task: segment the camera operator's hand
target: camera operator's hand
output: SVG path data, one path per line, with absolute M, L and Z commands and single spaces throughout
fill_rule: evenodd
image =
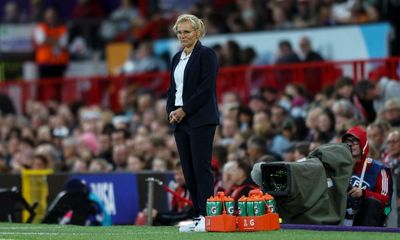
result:
M 362 189 L 357 187 L 353 187 L 348 193 L 351 197 L 355 198 L 359 198 L 362 197 L 363 193 Z

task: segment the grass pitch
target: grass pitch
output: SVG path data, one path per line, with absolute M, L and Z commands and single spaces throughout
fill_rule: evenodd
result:
M 38 224 L 18 224 L 0 223 L 0 240 L 12 240 L 16 239 L 27 240 L 98 240 L 131 240 L 135 239 L 156 240 L 178 240 L 182 239 L 221 240 L 239 240 L 266 239 L 271 240 L 286 239 L 325 240 L 329 239 L 336 240 L 340 239 L 369 240 L 383 240 L 400 239 L 400 234 L 396 233 L 357 232 L 310 231 L 300 230 L 283 230 L 264 232 L 254 232 L 242 233 L 238 232 L 232 233 L 179 233 L 177 227 L 158 227 L 136 226 L 91 227 L 50 225 Z

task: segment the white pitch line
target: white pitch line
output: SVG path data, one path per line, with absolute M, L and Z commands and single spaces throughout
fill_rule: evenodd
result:
M 79 236 L 92 235 L 95 233 L 91 232 L 86 233 L 82 232 L 80 233 L 66 232 L 49 232 L 43 233 L 45 232 L 0 232 L 0 236 L 3 235 L 74 235 Z M 111 236 L 114 235 L 144 235 L 163 234 L 173 234 L 170 232 L 156 232 L 152 231 L 154 232 L 137 232 L 119 233 L 115 233 L 111 232 L 105 233 L 101 233 L 103 234 Z
M 0 226 L 0 229 L 27 229 L 33 230 L 36 229 L 49 229 L 49 227 L 48 226 L 36 227 L 38 226 L 30 227 L 22 227 L 24 226 L 18 227 L 11 227 L 13 226 L 8 227 L 4 226 Z M 59 228 L 63 228 L 63 226 L 55 225 L 53 227 L 52 225 L 50 229 Z
M 57 235 L 57 233 L 49 233 L 27 232 L 1 232 L 0 235 Z

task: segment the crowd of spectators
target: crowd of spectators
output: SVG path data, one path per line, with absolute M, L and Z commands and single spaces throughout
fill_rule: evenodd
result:
M 347 24 L 359 24 L 386 20 L 394 24 L 392 37 L 398 39 L 397 32 L 398 22 L 394 12 L 400 7 L 391 1 L 357 0 L 325 0 L 321 1 L 309 0 L 282 0 L 264 1 L 260 0 L 216 1 L 202 1 L 198 0 L 186 1 L 151 1 L 144 5 L 141 1 L 125 0 L 118 1 L 113 4 L 106 1 L 94 0 L 80 0 L 75 3 L 63 4 L 52 1 L 46 2 L 38 0 L 30 1 L 29 6 L 20 7 L 17 1 L 10 0 L 4 5 L 2 23 L 38 22 L 42 20 L 46 9 L 50 7 L 58 11 L 60 15 L 69 27 L 68 33 L 71 58 L 90 58 L 95 51 L 104 51 L 105 44 L 109 42 L 122 41 L 132 42 L 134 48 L 140 49 L 143 43 L 151 47 L 151 41 L 162 38 L 174 38 L 175 34 L 172 30 L 172 25 L 177 16 L 184 12 L 192 13 L 204 20 L 208 35 L 257 31 L 295 29 L 317 27 L 326 27 Z M 227 42 L 225 46 L 214 46 L 224 52 L 224 49 L 228 50 L 233 60 L 229 56 L 222 62 L 222 66 L 228 66 L 251 63 L 255 53 L 251 48 L 241 50 L 235 42 Z M 395 43 L 391 48 L 396 52 Z M 306 45 L 307 41 L 303 41 L 301 45 Z M 164 65 L 168 66 L 167 60 Z
M 67 11 L 63 10 L 63 16 L 68 20 L 91 20 L 104 21 L 117 28 L 105 28 L 104 35 L 107 39 L 116 38 L 132 38 L 139 39 L 150 38 L 154 39 L 174 36 L 173 32 L 167 29 L 165 24 L 171 25 L 176 16 L 184 12 L 189 12 L 204 19 L 208 30 L 209 34 L 215 34 L 250 31 L 301 28 L 336 25 L 341 24 L 355 24 L 373 22 L 385 18 L 380 1 L 368 0 L 326 0 L 322 1 L 308 0 L 284 0 L 262 1 L 245 0 L 233 1 L 202 1 L 198 0 L 186 1 L 155 1 L 147 3 L 144 8 L 139 6 L 139 1 L 125 0 L 117 1 L 120 5 L 111 5 L 105 1 L 93 0 L 79 0 Z M 2 22 L 13 23 L 32 21 L 37 21 L 42 9 L 50 4 L 42 1 L 30 1 L 29 8 L 23 12 L 17 1 L 10 1 L 4 5 Z M 52 5 L 61 7 L 62 5 L 52 1 Z
M 337 78 L 336 84 L 311 97 L 302 86 L 289 83 L 282 92 L 267 87 L 261 88 L 246 102 L 233 92 L 225 92 L 220 103 L 221 123 L 214 140 L 213 165 L 217 188 L 233 191 L 231 186 L 248 184 L 248 172 L 254 163 L 261 161 L 295 161 L 304 157 L 311 151 L 322 144 L 339 141 L 344 132 L 353 125 L 363 125 L 367 129 L 371 155 L 392 169 L 394 175 L 400 175 L 400 136 L 398 128 L 400 124 L 400 83 L 383 77 L 377 81 L 365 80 L 355 83 L 350 77 Z M 120 91 L 121 112 L 115 112 L 99 106 L 87 106 L 78 101 L 70 105 L 51 101 L 46 103 L 33 101 L 26 102 L 25 115 L 5 114 L 0 115 L 0 173 L 18 173 L 23 169 L 53 169 L 57 171 L 74 173 L 151 170 L 160 172 L 171 170 L 179 158 L 165 111 L 165 98 L 157 98 L 149 91 L 127 87 Z M 243 1 L 215 1 L 190 5 L 189 11 L 203 18 L 209 34 L 311 27 L 368 22 L 382 19 L 387 16 L 381 13 L 380 4 L 386 1 L 334 1 L 330 0 L 320 1 L 305 0 L 293 1 Z M 149 49 L 153 39 L 173 36 L 169 26 L 178 13 L 172 10 L 156 9 L 152 14 L 143 16 L 136 5 L 127 0 L 113 12 L 106 11 L 99 1 L 80 1 L 73 11 L 74 19 L 107 19 L 92 29 L 96 34 L 100 32 L 104 41 L 119 40 L 132 40 L 139 49 L 132 60 L 143 63 L 157 63 L 151 59 Z M 222 46 L 215 46 L 222 66 L 231 66 L 254 63 L 257 59 L 252 49 L 241 49 L 233 40 Z M 304 38 L 298 43 L 302 52 L 299 57 L 292 49 L 290 42 L 282 41 L 279 45 L 279 56 L 276 63 L 289 63 L 301 61 L 319 61 L 323 58 L 312 50 L 310 39 Z M 3 22 L 36 21 L 36 17 L 11 14 L 14 10 L 7 9 Z M 71 27 L 70 43 L 81 33 L 83 29 L 77 29 Z M 160 70 L 167 68 L 161 63 L 154 67 Z M 400 206 L 400 192 L 396 192 L 397 200 Z M 168 4 L 158 6 L 168 9 Z
M 398 94 L 399 82 L 382 77 L 379 81 L 364 80 L 356 83 L 349 77 L 339 77 L 336 84 L 317 94 L 314 98 L 310 97 L 302 87 L 291 83 L 281 92 L 268 88 L 262 88 L 245 103 L 235 92 L 225 92 L 220 103 L 221 123 L 214 140 L 213 167 L 216 180 L 216 189 L 230 189 L 232 185 L 247 184 L 249 171 L 257 161 L 295 161 L 305 157 L 311 151 L 322 144 L 333 142 L 339 142 L 345 131 L 354 125 L 363 125 L 367 131 L 371 158 L 380 160 L 397 175 L 400 169 L 400 99 Z M 179 158 L 165 111 L 165 98 L 155 98 L 152 92 L 129 87 L 120 90 L 122 112 L 112 112 L 108 109 L 97 106 L 86 106 L 78 102 L 69 106 L 55 102 L 28 102 L 26 106 L 26 114 L 22 116 L 12 114 L 0 116 L 0 172 L 5 173 L 17 173 L 24 169 L 43 169 L 50 168 L 56 171 L 75 173 L 150 170 L 161 172 L 171 170 Z M 239 166 L 241 174 L 232 174 Z

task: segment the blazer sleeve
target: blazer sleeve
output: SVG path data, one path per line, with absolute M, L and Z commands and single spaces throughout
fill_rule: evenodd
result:
M 189 115 L 192 114 L 202 107 L 201 106 L 207 103 L 211 97 L 217 93 L 215 93 L 216 85 L 216 80 L 218 72 L 218 64 L 217 57 L 215 53 L 212 49 L 208 48 L 204 48 L 204 50 L 200 54 L 200 63 L 198 67 L 200 67 L 200 83 L 196 89 L 193 95 L 186 101 L 182 107 L 185 113 Z
M 177 55 L 175 55 L 172 59 L 171 66 L 170 81 L 169 87 L 167 91 L 167 101 L 166 105 L 167 119 L 169 115 L 174 109 L 175 88 L 173 82 L 174 80 L 173 75 L 173 71 L 175 64 Z

